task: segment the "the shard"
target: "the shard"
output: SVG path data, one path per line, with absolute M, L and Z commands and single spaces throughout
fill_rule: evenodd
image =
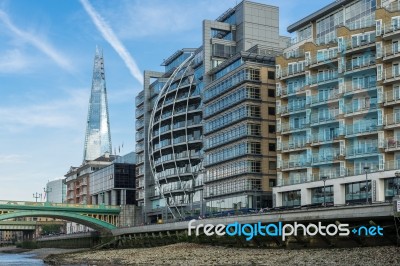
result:
M 91 93 L 89 104 L 84 150 L 84 161 L 93 160 L 107 153 L 111 153 L 112 149 L 110 129 L 109 121 L 108 106 L 106 88 L 103 53 L 97 46 L 95 55 Z

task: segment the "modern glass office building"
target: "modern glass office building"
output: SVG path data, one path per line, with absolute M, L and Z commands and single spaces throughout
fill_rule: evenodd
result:
M 91 93 L 89 104 L 87 122 L 84 149 L 84 161 L 94 160 L 107 152 L 111 154 L 112 153 L 111 138 L 109 120 L 107 96 L 105 78 L 103 51 L 97 47 L 95 55 L 93 73 Z
M 275 67 L 274 56 L 281 50 L 288 39 L 279 35 L 278 7 L 244 1 L 229 9 L 215 20 L 203 20 L 202 46 L 196 49 L 181 49 L 164 61 L 165 73 L 145 71 L 144 89 L 136 99 L 137 136 L 136 141 L 138 170 L 137 201 L 142 205 L 148 221 L 153 221 L 161 215 L 165 218 L 184 218 L 190 216 L 207 215 L 224 210 L 233 210 L 261 207 L 271 201 L 271 188 L 276 180 L 275 167 L 275 87 L 274 76 Z M 255 172 L 247 173 L 248 169 L 256 169 Z M 230 169 L 240 168 L 239 172 Z
M 276 206 L 286 206 L 316 204 L 321 204 L 325 194 L 325 201 L 340 204 L 371 201 L 383 201 L 392 198 L 400 182 L 394 177 L 400 161 L 399 131 L 400 127 L 399 91 L 400 29 L 399 25 L 400 10 L 399 1 L 363 0 L 337 1 L 313 13 L 288 27 L 288 31 L 295 36 L 284 51 L 284 55 L 277 58 L 277 107 L 278 187 L 274 189 L 275 202 Z

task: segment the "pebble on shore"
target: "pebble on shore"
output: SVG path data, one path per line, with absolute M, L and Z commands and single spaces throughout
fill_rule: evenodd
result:
M 108 250 L 90 251 L 78 253 L 54 255 L 49 256 L 45 261 L 51 264 L 56 265 L 87 263 L 91 265 L 135 265 L 139 264 L 168 265 L 269 265 L 337 265 L 360 265 L 364 266 L 375 265 L 400 265 L 400 248 L 392 246 L 376 247 L 326 249 L 302 249 L 298 250 L 278 249 L 261 249 L 239 248 L 232 248 L 217 246 L 211 246 L 188 243 L 180 243 L 166 246 L 147 248 Z

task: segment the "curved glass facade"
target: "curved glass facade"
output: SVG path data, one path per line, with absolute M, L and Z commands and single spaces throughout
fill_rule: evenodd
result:
M 200 214 L 203 182 L 202 177 L 199 173 L 202 167 L 202 111 L 200 89 L 198 85 L 199 81 L 195 75 L 193 67 L 194 59 L 194 55 L 191 55 L 177 67 L 159 94 L 154 106 L 151 116 L 149 126 L 149 158 L 151 167 L 157 188 L 164 199 L 166 204 L 174 217 L 177 218 Z

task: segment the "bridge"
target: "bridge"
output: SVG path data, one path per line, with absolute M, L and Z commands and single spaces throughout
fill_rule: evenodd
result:
M 33 221 L 0 221 L 0 231 L 32 231 L 36 230 L 37 224 L 37 222 Z
M 110 233 L 112 229 L 116 229 L 119 223 L 119 217 L 121 210 L 119 206 L 97 205 L 67 204 L 63 204 L 43 202 L 33 202 L 11 201 L 0 200 L 0 221 L 1 221 L 24 217 L 47 217 L 60 219 L 78 223 L 87 226 L 103 233 Z

